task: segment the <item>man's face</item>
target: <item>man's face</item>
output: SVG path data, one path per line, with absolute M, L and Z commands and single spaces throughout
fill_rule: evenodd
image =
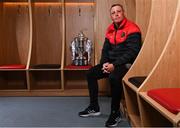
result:
M 111 14 L 110 13 L 112 21 L 115 23 L 120 23 L 124 18 L 124 13 L 123 9 L 119 6 L 116 6 L 112 7 L 110 12 Z

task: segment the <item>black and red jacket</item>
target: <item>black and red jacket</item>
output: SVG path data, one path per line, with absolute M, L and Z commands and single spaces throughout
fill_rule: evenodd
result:
M 113 22 L 108 28 L 106 34 L 106 36 L 102 51 L 102 53 L 100 63 L 101 64 L 108 62 L 112 63 L 115 67 L 119 65 L 121 65 L 129 63 L 133 63 L 140 50 L 141 46 L 141 33 L 139 28 L 137 25 L 130 21 L 125 18 L 124 18 L 122 22 L 120 24 L 118 28 L 117 28 Z

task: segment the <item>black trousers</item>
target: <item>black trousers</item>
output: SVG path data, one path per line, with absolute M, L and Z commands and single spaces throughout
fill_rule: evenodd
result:
M 115 68 L 113 72 L 109 73 L 103 73 L 102 69 L 102 65 L 100 64 L 99 64 L 89 69 L 89 70 L 87 74 L 88 90 L 89 88 L 90 104 L 93 105 L 98 105 L 98 80 L 104 78 L 108 78 L 111 86 L 111 97 L 112 95 L 111 104 L 111 111 L 115 111 L 119 110 L 120 106 L 120 102 L 122 93 L 123 92 L 122 79 L 124 75 L 125 75 L 128 70 L 125 65 L 120 66 L 116 67 Z

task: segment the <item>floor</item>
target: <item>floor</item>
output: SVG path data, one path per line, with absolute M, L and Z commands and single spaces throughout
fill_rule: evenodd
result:
M 110 111 L 110 97 L 101 97 L 99 98 L 99 102 L 101 110 L 102 115 L 98 117 L 82 118 L 78 116 L 78 112 L 84 109 L 88 105 L 89 101 L 89 97 L 0 97 L 0 127 L 104 127 L 104 124 L 108 117 L 108 115 Z M 121 127 L 130 127 L 130 126 L 128 122 L 125 118 L 122 119 L 124 120 L 120 122 L 118 126 Z

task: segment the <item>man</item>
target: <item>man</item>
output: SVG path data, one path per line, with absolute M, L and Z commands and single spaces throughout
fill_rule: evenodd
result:
M 99 64 L 93 67 L 88 71 L 87 75 L 87 79 L 90 98 L 90 104 L 84 111 L 80 112 L 79 111 L 79 116 L 84 117 L 94 116 L 98 116 L 101 114 L 98 102 L 98 85 L 97 80 L 104 78 L 108 78 L 111 86 L 111 93 L 112 97 L 111 104 L 111 112 L 109 117 L 105 125 L 107 127 L 117 126 L 120 121 L 122 118 L 120 111 L 119 112 L 120 106 L 120 102 L 123 89 L 122 84 L 122 79 L 125 74 L 128 70 L 126 65 L 130 63 L 132 64 L 139 52 L 141 47 L 141 34 L 140 30 L 137 25 L 136 25 L 132 22 L 126 19 L 124 15 L 124 10 L 122 5 L 118 4 L 115 4 L 111 6 L 110 11 L 110 15 L 113 22 L 107 29 L 104 45 L 103 46 L 101 59 Z

